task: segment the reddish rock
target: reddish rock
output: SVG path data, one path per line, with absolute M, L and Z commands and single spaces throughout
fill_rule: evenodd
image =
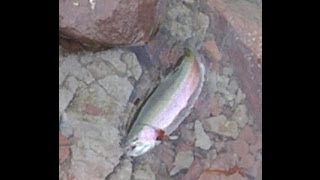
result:
M 69 156 L 70 150 L 69 151 L 69 146 L 60 146 L 59 149 L 59 162 L 60 164 L 64 162 Z
M 171 41 L 168 38 L 168 34 L 160 32 L 149 42 L 146 46 L 150 57 L 150 61 L 152 61 L 158 65 L 162 65 L 160 66 L 162 73 L 166 70 L 170 70 L 177 62 L 184 52 L 183 47 L 173 45 Z
M 217 157 L 217 158 L 213 160 L 211 164 L 210 169 L 228 169 L 235 166 L 237 161 L 238 161 L 238 158 L 231 153 L 220 153 Z
M 59 133 L 59 143 L 60 147 L 62 145 L 69 145 L 69 141 L 63 134 Z
M 159 157 L 162 162 L 167 166 L 167 169 L 171 169 L 173 167 L 174 157 L 175 159 L 175 154 L 173 150 L 168 146 L 164 145 L 160 145 L 157 149 L 157 151 L 155 151 L 157 157 Z
M 249 154 L 247 154 L 243 157 L 241 159 L 239 163 L 239 166 L 243 168 L 248 169 L 254 166 L 255 160 L 254 156 L 248 153 Z
M 64 165 L 60 165 L 59 163 L 59 179 L 62 180 L 67 180 L 68 178 L 68 174 L 64 163 Z
M 167 180 L 168 178 L 169 177 L 165 176 L 162 175 L 157 174 L 155 175 L 157 180 Z
M 248 1 L 233 1 L 213 0 L 208 0 L 208 4 L 213 10 L 213 8 L 220 13 L 231 26 L 235 29 L 237 34 L 236 39 L 241 41 L 259 58 L 261 58 L 262 48 L 262 44 L 261 46 L 262 40 L 262 9 L 255 4 Z
M 59 32 L 61 37 L 78 41 L 87 46 L 93 46 L 95 47 L 101 45 L 105 46 L 112 45 L 141 45 L 148 41 L 151 36 L 156 32 L 159 21 L 158 19 L 161 15 L 162 10 L 158 7 L 165 7 L 158 3 L 165 3 L 165 1 L 149 0 L 150 1 L 138 0 L 123 1 L 119 0 L 95 0 L 89 1 L 85 0 L 71 1 L 59 0 Z
M 191 165 L 191 166 L 188 171 L 181 179 L 182 180 L 192 180 L 197 179 L 200 175 L 202 171 L 203 170 L 205 165 L 202 161 L 198 159 L 194 159 L 194 160 Z
M 179 153 L 179 151 L 184 151 L 193 150 L 194 148 L 194 147 L 193 143 L 187 143 L 181 142 L 177 145 L 176 149 Z
M 232 107 L 224 105 L 222 107 L 222 111 L 225 116 L 227 117 L 231 117 L 234 113 L 233 109 L 232 108 Z M 234 122 L 236 122 L 235 120 Z
M 69 167 L 70 168 L 68 164 L 62 164 L 61 167 L 59 163 L 59 180 L 74 180 L 76 179 L 74 175 L 69 171 Z
M 85 113 L 86 113 L 93 116 L 98 116 L 102 114 L 102 110 L 94 105 L 92 104 L 86 104 L 85 107 Z
M 203 45 L 200 50 L 200 53 L 204 55 L 203 58 L 205 60 L 204 63 L 206 67 L 207 70 L 209 71 L 213 71 L 219 74 L 221 70 L 220 71 L 221 67 L 221 61 L 220 61 L 216 59 L 215 59 L 214 55 L 212 55 L 210 51 L 211 51 L 213 50 L 209 50 L 208 47 L 207 47 Z
M 247 180 L 247 178 L 242 176 L 240 173 L 236 173 L 231 175 L 220 175 L 213 173 L 207 172 L 202 173 L 201 176 L 197 179 L 200 180 Z
M 215 175 L 213 175 L 208 172 L 203 172 L 198 179 L 199 180 L 212 180 L 215 178 L 213 176 Z
M 193 109 L 189 117 L 185 120 L 189 122 L 194 122 L 196 118 L 197 119 L 200 119 L 199 120 L 207 118 L 212 115 L 216 114 L 220 114 L 221 110 L 222 111 L 221 107 L 219 107 L 219 103 L 216 102 L 218 101 L 215 96 L 214 97 L 211 91 L 212 91 L 207 84 L 204 84 L 202 91 L 198 99 L 195 104 Z
M 221 61 L 227 61 L 231 63 L 234 68 L 235 76 L 240 80 L 240 87 L 246 95 L 246 103 L 248 107 L 249 114 L 252 114 L 260 130 L 262 127 L 262 80 L 261 57 L 261 44 L 262 40 L 261 35 L 262 30 L 261 21 L 261 8 L 248 1 L 232 1 L 210 0 L 208 1 L 201 1 L 211 20 L 210 28 L 208 28 L 207 32 L 212 33 L 215 38 L 215 41 L 219 50 L 222 55 Z
M 256 175 L 257 180 L 262 180 L 262 164 L 260 164 L 259 168 L 258 166 L 258 171 Z
M 184 52 L 182 48 L 180 47 L 174 47 L 171 49 L 165 48 L 160 52 L 159 57 L 160 62 L 161 66 L 161 67 L 165 68 L 163 70 L 174 67 L 177 63 L 179 59 L 183 54 Z
M 257 160 L 259 161 L 255 161 L 253 167 L 248 169 L 246 172 L 247 172 L 247 174 L 253 177 L 255 177 L 255 179 L 260 180 L 262 179 L 262 165 L 261 161 Z
M 236 165 L 237 166 L 235 166 L 228 168 L 214 168 L 204 169 L 200 176 L 198 180 L 204 180 L 209 179 L 214 180 L 212 179 L 223 180 L 246 180 L 247 178 L 245 172 L 245 171 L 243 168 Z
M 249 146 L 245 141 L 241 139 L 238 139 L 232 142 L 231 143 L 231 149 L 232 149 L 234 153 L 238 154 L 239 157 L 242 158 L 246 156 L 246 155 L 249 151 Z
M 67 50 L 69 52 L 75 52 L 85 50 L 85 47 L 79 42 L 70 40 L 63 38 L 60 37 L 59 39 L 59 43 L 63 49 L 62 49 L 63 51 Z
M 189 130 L 187 126 L 186 128 L 186 124 L 185 126 L 184 124 L 180 126 L 180 133 L 181 139 L 189 145 L 192 145 L 195 140 L 195 138 L 194 131 L 190 129 Z M 181 142 L 178 144 L 182 144 L 180 143 L 185 144 L 182 141 L 178 141 Z
M 222 111 L 222 109 L 219 104 L 220 104 L 219 101 L 220 101 L 220 97 L 216 96 L 214 96 L 211 101 L 210 105 L 210 109 L 211 115 L 216 116 L 218 116 Z
M 262 149 L 262 138 L 261 134 L 259 135 L 258 135 L 256 143 L 250 146 L 250 151 L 252 154 L 256 154 L 257 152 L 258 151 Z
M 250 145 L 255 143 L 257 138 L 252 129 L 250 126 L 245 126 L 240 133 L 238 138 L 243 140 L 247 142 Z
M 63 135 L 60 132 L 59 134 L 59 162 L 60 164 L 64 162 L 69 156 L 70 152 L 69 148 L 69 144 L 70 144 L 68 139 Z
M 213 40 L 208 40 L 204 42 L 204 48 L 208 51 L 210 56 L 213 58 L 214 58 L 214 60 L 218 61 L 220 60 L 222 55 L 221 54 L 217 46 L 215 41 Z

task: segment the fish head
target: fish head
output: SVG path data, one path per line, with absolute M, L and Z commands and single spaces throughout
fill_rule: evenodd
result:
M 139 139 L 135 139 L 137 140 L 131 142 L 126 154 L 130 157 L 136 157 L 141 155 L 147 152 L 153 148 L 156 144 L 156 141 L 147 141 Z
M 141 155 L 147 152 L 153 148 L 159 143 L 157 140 L 157 133 L 154 129 L 146 127 L 146 128 L 130 140 L 128 141 L 126 151 L 127 156 L 132 157 L 136 157 Z

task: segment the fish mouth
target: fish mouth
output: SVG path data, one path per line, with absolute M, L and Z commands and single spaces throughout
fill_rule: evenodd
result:
M 141 155 L 144 154 L 150 150 L 156 145 L 156 141 L 152 140 L 145 140 L 135 139 L 137 140 L 132 141 L 126 149 L 126 155 L 129 157 L 136 157 Z

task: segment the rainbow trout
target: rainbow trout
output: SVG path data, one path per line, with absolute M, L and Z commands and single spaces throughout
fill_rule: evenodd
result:
M 149 151 L 175 130 L 190 113 L 201 91 L 205 77 L 205 70 L 204 66 L 201 62 L 200 57 L 197 57 L 187 50 L 180 61 L 181 63 L 168 76 L 163 79 L 153 93 L 148 99 L 138 115 L 127 136 L 126 147 L 126 156 L 133 157 L 139 156 Z

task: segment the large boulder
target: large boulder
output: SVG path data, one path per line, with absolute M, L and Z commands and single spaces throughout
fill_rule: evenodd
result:
M 161 7 L 163 7 L 165 1 L 151 0 L 74 0 L 76 1 L 59 0 L 59 35 L 65 39 L 74 40 L 89 47 L 123 45 L 144 45 L 157 30 L 159 20 Z

